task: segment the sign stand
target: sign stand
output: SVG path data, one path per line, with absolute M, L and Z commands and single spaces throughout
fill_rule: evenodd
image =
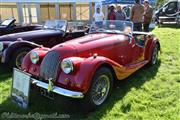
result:
M 23 108 L 27 108 L 29 103 L 29 95 L 30 85 L 31 75 L 30 75 L 19 70 L 15 68 L 14 67 L 13 74 L 12 87 L 11 91 L 11 95 L 12 101 L 18 105 Z

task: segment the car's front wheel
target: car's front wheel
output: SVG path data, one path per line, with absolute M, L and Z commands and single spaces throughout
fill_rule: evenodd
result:
M 91 86 L 88 92 L 85 97 L 85 106 L 87 106 L 89 110 L 95 109 L 96 108 L 102 105 L 106 100 L 110 94 L 112 90 L 113 86 L 113 77 L 112 73 L 110 69 L 105 67 L 101 67 L 103 68 L 98 69 L 95 74 L 93 78 Z
M 12 57 L 11 66 L 12 67 L 20 68 L 22 63 L 23 59 L 27 53 L 32 49 L 27 47 L 26 47 L 22 47 L 24 48 L 16 49 L 18 50 L 14 52 Z

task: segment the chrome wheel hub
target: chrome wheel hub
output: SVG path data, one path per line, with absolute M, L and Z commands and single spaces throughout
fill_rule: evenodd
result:
M 110 87 L 110 80 L 108 76 L 106 75 L 102 75 L 97 78 L 98 80 L 93 84 L 92 89 L 92 99 L 95 104 L 98 105 L 102 104 L 106 99 L 108 95 Z

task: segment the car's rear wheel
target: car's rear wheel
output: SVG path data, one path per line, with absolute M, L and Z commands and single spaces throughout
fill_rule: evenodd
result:
M 152 54 L 150 63 L 151 65 L 155 65 L 157 62 L 158 58 L 158 54 L 159 48 L 157 43 L 154 47 Z
M 84 103 L 88 110 L 91 110 L 96 108 L 102 105 L 106 100 L 110 94 L 112 90 L 113 86 L 113 76 L 111 70 L 105 67 L 101 67 L 103 68 L 98 69 L 95 74 L 93 78 L 91 86 L 87 94 L 86 94 L 84 99 L 85 101 Z
M 26 47 L 22 47 L 24 48 L 16 49 L 18 50 L 14 52 L 12 57 L 11 66 L 12 67 L 20 68 L 23 61 L 23 59 L 27 53 L 32 49 L 27 47 Z

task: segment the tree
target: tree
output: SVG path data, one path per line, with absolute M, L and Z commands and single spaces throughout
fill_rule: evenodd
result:
M 160 7 L 161 6 L 166 2 L 169 0 L 157 0 L 156 5 L 156 7 Z

